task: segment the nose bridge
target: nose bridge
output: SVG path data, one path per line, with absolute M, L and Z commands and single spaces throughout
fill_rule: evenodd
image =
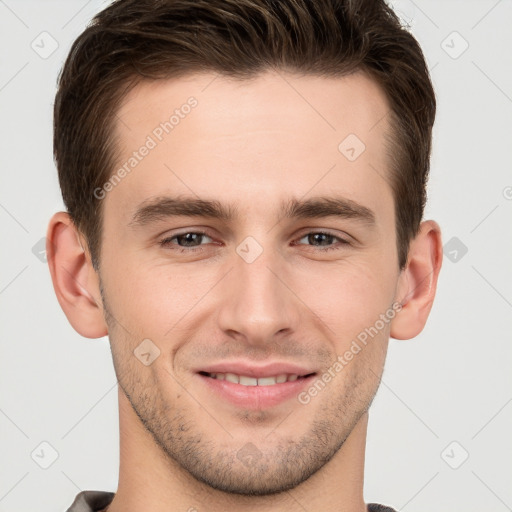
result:
M 298 316 L 296 311 L 297 305 L 293 299 L 293 295 L 281 280 L 285 274 L 282 258 L 277 252 L 270 249 L 265 249 L 253 260 L 245 256 L 251 249 L 245 253 L 239 251 L 249 248 L 242 243 L 237 250 L 237 254 L 234 259 L 234 269 L 229 273 L 219 317 L 220 326 L 223 330 L 238 333 L 249 343 L 263 343 L 268 341 L 279 332 L 284 330 L 295 329 Z

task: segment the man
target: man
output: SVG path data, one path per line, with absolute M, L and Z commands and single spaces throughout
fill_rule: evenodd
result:
M 69 511 L 332 511 L 392 510 L 363 500 L 363 476 L 368 410 L 380 382 L 389 338 L 410 339 L 422 331 L 433 303 L 442 257 L 441 231 L 434 221 L 422 221 L 436 101 L 420 47 L 383 1 L 240 0 L 118 0 L 100 13 L 73 45 L 60 78 L 55 107 L 54 149 L 66 211 L 54 214 L 48 229 L 48 260 L 57 297 L 73 328 L 87 338 L 109 337 L 118 384 L 121 459 L 118 492 L 82 491 Z

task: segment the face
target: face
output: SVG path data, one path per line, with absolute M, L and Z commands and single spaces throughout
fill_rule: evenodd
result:
M 399 275 L 392 191 L 387 181 L 388 163 L 385 142 L 388 106 L 383 91 L 362 73 L 340 78 L 300 77 L 269 72 L 250 80 L 237 81 L 206 74 L 139 85 L 129 93 L 118 114 L 117 134 L 120 148 L 117 177 L 101 190 L 104 219 L 100 272 L 101 287 L 117 379 L 136 413 L 170 462 L 181 466 L 197 479 L 217 489 L 240 494 L 269 494 L 289 489 L 306 480 L 334 456 L 370 404 L 382 374 Z

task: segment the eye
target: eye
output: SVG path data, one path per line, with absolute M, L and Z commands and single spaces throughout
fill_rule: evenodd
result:
M 166 238 L 159 242 L 161 246 L 182 252 L 194 252 L 196 247 L 200 247 L 202 242 L 206 238 L 212 241 L 212 238 L 203 232 L 186 232 L 174 235 Z
M 321 251 L 336 250 L 340 249 L 340 245 L 351 245 L 350 242 L 342 238 L 329 233 L 327 232 L 319 231 L 317 232 L 311 232 L 299 239 L 299 242 L 303 240 L 307 240 L 306 244 L 312 244 Z M 332 242 L 334 241 L 338 241 L 338 244 L 333 245 Z M 318 243 L 320 245 L 314 245 Z M 299 244 L 300 245 L 306 245 L 304 244 Z
M 189 252 L 201 251 L 203 245 L 214 241 L 207 233 L 200 231 L 193 232 L 185 232 L 165 238 L 159 242 L 160 246 L 171 250 L 175 250 L 182 253 Z M 339 250 L 343 246 L 352 245 L 349 241 L 327 232 L 321 231 L 308 233 L 299 239 L 294 245 L 311 245 L 316 250 L 320 251 Z M 307 242 L 302 243 L 303 239 Z

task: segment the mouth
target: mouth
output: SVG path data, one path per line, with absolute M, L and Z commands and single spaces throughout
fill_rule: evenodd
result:
M 233 373 L 229 373 L 216 372 L 212 373 L 200 371 L 199 374 L 213 379 L 222 380 L 236 384 L 239 384 L 245 386 L 273 386 L 277 384 L 282 384 L 288 382 L 294 382 L 301 379 L 305 379 L 315 374 L 314 372 L 305 375 L 291 374 L 285 374 L 285 373 L 273 376 L 263 377 L 258 378 L 244 375 L 240 375 Z
M 317 373 L 294 365 L 286 365 L 274 364 L 259 368 L 248 365 L 221 365 L 198 371 L 196 373 L 205 388 L 213 397 L 238 408 L 257 410 L 268 409 L 297 398 L 299 394 L 305 387 L 309 386 Z M 298 406 L 299 401 L 295 400 Z

